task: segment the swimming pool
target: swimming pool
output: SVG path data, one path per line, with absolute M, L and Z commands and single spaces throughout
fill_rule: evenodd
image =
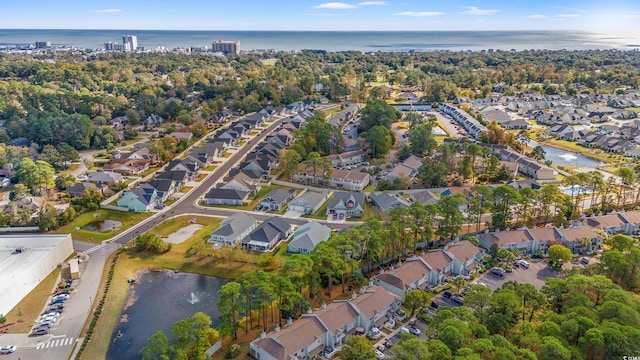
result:
M 576 185 L 572 185 L 574 186 L 569 186 L 559 187 L 560 191 L 565 194 L 570 195 L 578 195 L 591 194 L 592 190 L 588 188 Z

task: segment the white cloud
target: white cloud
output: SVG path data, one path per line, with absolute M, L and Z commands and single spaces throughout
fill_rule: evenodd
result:
M 576 18 L 582 16 L 579 14 L 559 14 L 558 17 L 567 18 Z
M 351 9 L 355 8 L 355 6 L 349 4 L 337 2 L 331 2 L 329 3 L 325 3 L 314 6 L 313 7 L 313 8 L 322 9 Z
M 103 9 L 97 10 L 94 12 L 99 13 L 117 13 L 121 12 L 121 9 L 111 8 L 113 9 Z
M 533 15 L 529 15 L 528 18 L 535 19 L 543 19 L 548 17 L 545 15 L 535 14 L 531 14 Z
M 559 6 L 552 6 L 553 8 L 570 11 L 576 12 L 580 12 L 583 13 L 587 12 L 587 10 L 576 8 L 567 7 Z
M 410 11 L 407 11 L 403 12 L 396 13 L 393 15 L 404 16 L 425 17 L 431 17 L 444 15 L 444 13 L 442 12 L 425 12 L 427 11 L 420 12 Z
M 365 1 L 357 4 L 359 6 L 379 6 L 386 5 L 386 1 Z
M 471 15 L 491 15 L 497 12 L 498 12 L 498 10 L 492 9 L 480 9 L 476 7 L 468 7 L 467 10 L 463 11 L 462 14 Z

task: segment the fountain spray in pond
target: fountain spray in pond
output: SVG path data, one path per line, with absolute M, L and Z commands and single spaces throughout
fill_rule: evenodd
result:
M 199 301 L 198 299 L 192 291 L 191 294 L 191 298 L 188 300 L 187 301 L 193 305 L 194 304 Z

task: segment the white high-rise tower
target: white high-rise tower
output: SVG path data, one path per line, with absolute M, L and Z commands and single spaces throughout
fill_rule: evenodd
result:
M 126 35 L 122 37 L 122 38 L 125 51 L 135 51 L 138 47 L 137 40 L 137 36 L 133 35 Z

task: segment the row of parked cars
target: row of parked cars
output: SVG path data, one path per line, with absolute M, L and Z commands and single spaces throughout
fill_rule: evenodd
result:
M 31 334 L 32 336 L 36 336 L 48 334 L 51 328 L 61 315 L 64 309 L 64 304 L 70 297 L 70 291 L 66 289 L 61 289 L 53 296 L 47 308 L 43 313 L 33 328 Z M 71 285 L 71 280 L 66 280 L 67 288 Z

